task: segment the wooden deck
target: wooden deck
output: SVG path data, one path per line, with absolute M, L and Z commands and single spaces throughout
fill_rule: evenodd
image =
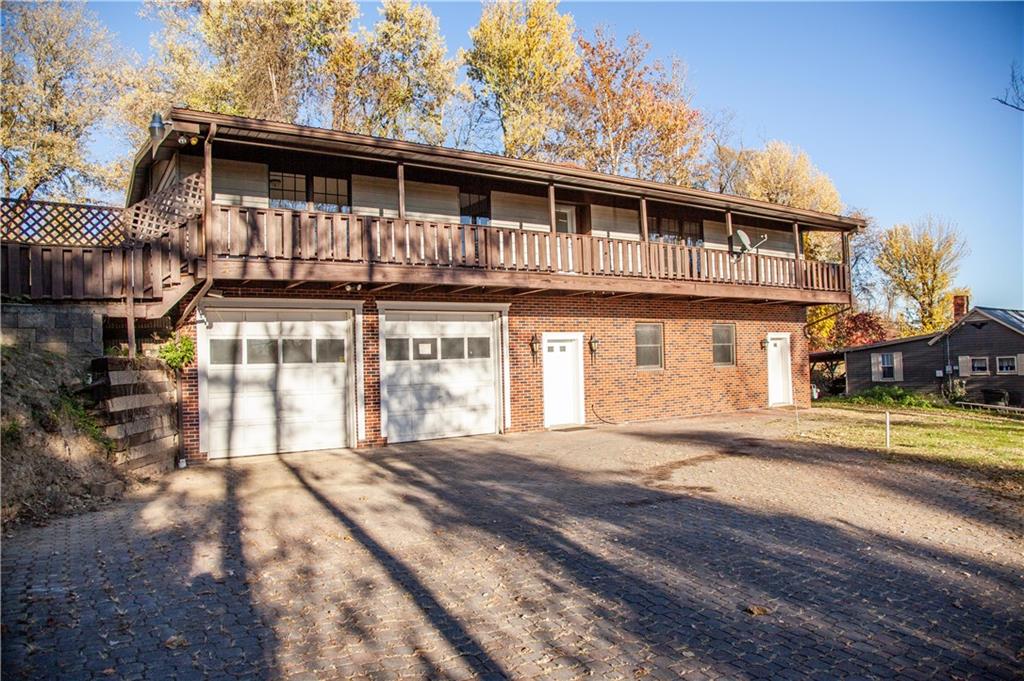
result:
M 727 251 L 681 245 L 570 234 L 303 211 L 213 205 L 207 234 L 199 220 L 191 220 L 154 240 L 130 249 L 110 238 L 109 230 L 75 239 L 65 227 L 58 233 L 12 228 L 6 217 L 0 247 L 0 282 L 5 296 L 35 300 L 90 301 L 106 304 L 111 315 L 120 313 L 129 291 L 133 291 L 139 317 L 161 317 L 197 283 L 211 273 L 215 280 L 397 284 L 693 296 L 818 304 L 850 302 L 849 268 L 842 264 L 754 254 L 731 256 Z

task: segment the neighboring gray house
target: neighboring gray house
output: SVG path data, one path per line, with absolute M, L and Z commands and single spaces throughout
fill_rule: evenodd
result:
M 895 385 L 914 391 L 938 393 L 946 377 L 951 376 L 965 380 L 970 401 L 993 402 L 1005 399 L 1009 405 L 1024 406 L 1024 311 L 981 307 L 976 307 L 955 321 L 946 331 L 830 351 L 811 353 L 811 363 L 844 360 L 846 369 L 846 395 L 857 394 L 878 385 Z

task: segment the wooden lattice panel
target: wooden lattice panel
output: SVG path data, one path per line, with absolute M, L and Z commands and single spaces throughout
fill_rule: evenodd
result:
M 184 178 L 179 182 L 140 201 L 124 211 L 123 220 L 126 234 L 137 241 L 151 241 L 160 237 L 173 228 L 202 213 L 204 202 L 204 181 L 202 173 L 195 173 Z
M 106 206 L 97 206 L 39 201 L 22 201 L 3 197 L 0 201 L 0 238 L 5 241 L 34 244 L 75 246 L 116 245 L 122 243 L 124 236 L 121 220 L 123 209 Z

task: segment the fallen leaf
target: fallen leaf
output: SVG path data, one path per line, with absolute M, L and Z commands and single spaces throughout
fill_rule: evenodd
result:
M 770 614 L 770 610 L 766 606 L 755 604 L 751 604 L 746 607 L 745 610 L 747 613 L 753 616 L 762 616 Z
M 164 646 L 169 649 L 174 649 L 187 647 L 189 644 L 186 638 L 180 635 L 173 635 L 164 642 Z

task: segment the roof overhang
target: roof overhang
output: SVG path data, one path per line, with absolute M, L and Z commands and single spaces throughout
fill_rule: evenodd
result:
M 679 186 L 605 174 L 559 164 L 510 158 L 501 156 L 349 133 L 327 129 L 177 108 L 172 108 L 164 117 L 168 131 L 159 145 L 145 144 L 136 155 L 128 198 L 129 204 L 137 200 L 145 170 L 151 162 L 177 147 L 176 132 L 205 135 L 210 125 L 217 123 L 216 139 L 317 153 L 350 155 L 446 170 L 494 175 L 508 179 L 541 183 L 663 201 L 725 212 L 798 224 L 805 228 L 844 231 L 860 231 L 867 225 L 863 219 L 791 208 L 752 199 Z

